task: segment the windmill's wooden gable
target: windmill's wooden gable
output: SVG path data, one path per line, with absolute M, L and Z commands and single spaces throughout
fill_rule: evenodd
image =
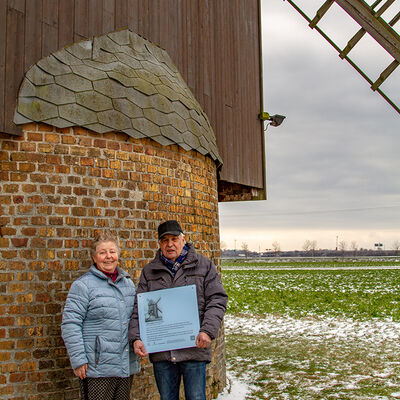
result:
M 20 128 L 13 124 L 15 103 L 20 85 L 27 70 L 39 60 L 60 49 L 75 42 L 123 28 L 128 28 L 163 47 L 168 53 L 209 118 L 217 139 L 218 150 L 224 163 L 219 175 L 219 196 L 221 201 L 265 198 L 264 144 L 262 124 L 258 117 L 262 107 L 262 92 L 260 50 L 260 0 L 53 0 L 1 0 L 0 5 L 0 132 L 17 134 Z

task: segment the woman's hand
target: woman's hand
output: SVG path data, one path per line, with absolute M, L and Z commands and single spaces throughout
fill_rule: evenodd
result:
M 204 349 L 209 347 L 211 343 L 211 339 L 209 335 L 207 333 L 203 332 L 199 332 L 199 333 L 196 339 L 196 347 L 198 348 L 202 348 Z
M 145 347 L 142 341 L 140 340 L 135 340 L 133 344 L 133 348 L 135 353 L 136 354 L 141 357 L 148 355 L 146 351 Z
M 88 368 L 87 364 L 85 364 L 73 370 L 74 374 L 81 379 L 85 379 L 86 377 L 86 373 Z

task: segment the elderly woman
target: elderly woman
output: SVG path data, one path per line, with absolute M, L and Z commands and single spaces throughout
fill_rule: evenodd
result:
M 69 291 L 64 310 L 61 328 L 63 337 L 74 373 L 80 380 L 82 399 L 89 400 L 129 400 L 133 374 L 139 372 L 141 366 L 128 341 L 128 327 L 134 304 L 136 290 L 134 284 L 127 273 L 118 267 L 120 249 L 118 239 L 110 234 L 106 233 L 96 237 L 91 249 L 93 264 L 88 272 L 73 282 Z

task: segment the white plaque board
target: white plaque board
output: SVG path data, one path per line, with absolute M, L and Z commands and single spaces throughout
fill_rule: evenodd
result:
M 138 305 L 140 336 L 148 353 L 173 350 L 182 348 L 195 347 L 195 341 L 200 329 L 196 290 L 196 285 L 189 285 L 173 288 L 165 289 L 143 293 L 139 293 L 137 297 Z

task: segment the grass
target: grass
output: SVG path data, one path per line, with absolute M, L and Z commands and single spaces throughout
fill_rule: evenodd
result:
M 400 256 L 396 257 L 376 258 L 339 257 L 335 258 L 273 258 L 261 260 L 243 259 L 228 259 L 222 260 L 222 267 L 237 267 L 245 269 L 251 267 L 282 268 L 289 267 L 302 268 L 306 269 L 311 268 L 322 268 L 365 267 L 379 267 L 400 266 Z
M 244 377 L 250 384 L 251 390 L 246 399 L 373 399 L 394 398 L 390 395 L 400 387 L 399 376 L 400 369 L 397 363 L 398 354 L 389 352 L 380 346 L 376 348 L 367 348 L 354 343 L 338 343 L 328 340 L 317 344 L 297 337 L 275 339 L 267 335 L 232 335 L 228 336 L 227 345 L 227 362 L 238 377 Z
M 355 319 L 388 318 L 398 321 L 400 317 L 399 303 L 400 299 L 400 269 L 350 270 L 247 270 L 223 270 L 223 279 L 229 298 L 228 313 L 247 313 L 253 315 L 280 314 L 298 317 L 313 315 L 321 315 L 351 318 Z
M 223 262 L 223 281 L 229 296 L 226 336 L 227 367 L 231 375 L 246 382 L 249 388 L 246 399 L 294 400 L 334 399 L 347 400 L 378 400 L 400 398 L 400 354 L 397 337 L 380 338 L 379 327 L 391 321 L 400 321 L 399 303 L 400 299 L 400 269 L 381 269 L 387 266 L 400 266 L 400 260 L 383 261 L 365 259 L 351 261 L 352 270 L 340 270 L 335 268 L 349 265 L 349 261 L 338 260 L 309 262 L 289 260 L 282 262 L 268 262 L 265 269 L 261 263 L 254 263 L 258 270 L 248 268 L 250 264 L 242 261 L 232 269 L 232 262 Z M 354 335 L 339 331 L 329 335 L 316 331 L 311 336 L 296 330 L 298 321 L 316 321 L 315 326 L 328 326 L 339 320 L 338 326 L 354 330 Z M 245 331 L 243 323 L 230 325 L 229 321 L 242 320 L 247 317 L 249 326 L 253 326 L 260 321 L 266 321 L 266 330 Z M 365 326 L 369 327 L 368 333 L 364 335 Z M 360 269 L 371 266 L 375 269 Z M 293 323 L 292 329 L 287 328 Z

